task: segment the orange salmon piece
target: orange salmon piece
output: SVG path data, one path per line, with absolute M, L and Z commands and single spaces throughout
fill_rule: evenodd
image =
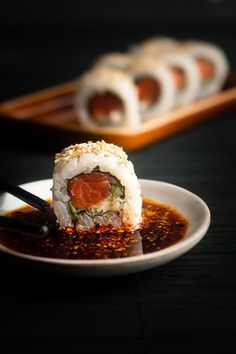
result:
M 120 98 L 115 95 L 111 93 L 107 92 L 108 93 L 101 94 L 97 94 L 91 97 L 88 104 L 88 109 L 90 113 L 94 118 L 96 121 L 101 122 L 113 112 L 116 111 L 121 111 L 122 109 L 122 102 Z
M 154 79 L 151 77 L 145 77 L 143 78 L 137 79 L 135 83 L 138 90 L 139 100 L 142 101 L 150 102 L 151 103 L 155 101 L 158 97 L 160 92 L 160 88 L 158 82 Z
M 209 79 L 213 78 L 214 74 L 215 74 L 215 70 L 214 66 L 210 61 L 203 58 L 199 58 L 197 59 L 196 60 L 196 64 L 197 62 L 198 69 L 201 75 L 202 79 Z
M 183 70 L 179 68 L 175 67 L 171 67 L 170 69 L 171 71 L 172 77 L 173 75 L 174 84 L 177 89 L 182 89 L 185 85 L 185 75 Z
M 92 207 L 101 202 L 106 198 L 107 198 L 109 193 L 110 185 L 109 179 L 107 175 L 100 172 L 92 172 L 88 174 L 83 174 L 76 176 L 68 182 L 68 192 L 72 205 L 76 208 L 88 208 Z

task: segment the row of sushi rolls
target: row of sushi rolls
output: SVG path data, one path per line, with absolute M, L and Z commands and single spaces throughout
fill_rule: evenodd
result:
M 75 107 L 76 115 L 81 125 L 86 128 L 107 127 L 134 127 L 147 120 L 159 119 L 169 112 L 214 94 L 222 89 L 229 71 L 229 64 L 225 53 L 217 46 L 209 43 L 193 40 L 180 41 L 167 37 L 154 37 L 133 46 L 126 52 L 114 52 L 103 55 L 96 59 L 93 66 L 79 78 L 77 90 L 75 97 Z

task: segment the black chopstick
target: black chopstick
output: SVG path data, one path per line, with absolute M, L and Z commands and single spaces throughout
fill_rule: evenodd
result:
M 45 213 L 49 212 L 50 208 L 51 210 L 51 205 L 46 201 L 23 189 L 4 180 L 0 180 L 0 189 L 9 193 L 22 200 L 28 204 L 41 211 Z
M 25 221 L 16 219 L 11 217 L 0 216 L 0 227 L 9 231 L 13 231 L 19 233 L 32 236 L 41 237 L 42 237 L 48 234 L 49 230 L 48 226 L 46 225 L 40 225 Z

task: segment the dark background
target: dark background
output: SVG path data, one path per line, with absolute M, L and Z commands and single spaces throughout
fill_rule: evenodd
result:
M 197 194 L 208 203 L 212 216 L 211 226 L 205 238 L 190 252 L 165 266 L 138 274 L 108 279 L 83 279 L 38 271 L 28 264 L 24 266 L 4 255 L 0 255 L 0 350 L 1 354 L 17 352 L 32 353 L 52 352 L 81 353 L 235 353 L 236 319 L 236 259 L 235 176 L 236 168 L 235 109 L 216 115 L 213 119 L 129 155 L 134 164 L 138 177 L 156 179 L 176 184 L 188 189 Z M 222 46 L 229 58 L 232 68 L 236 68 L 236 1 L 228 1 L 169 1 L 55 1 L 5 1 L 1 4 L 0 19 L 0 102 L 5 100 L 73 79 L 90 66 L 96 56 L 105 52 L 126 50 L 129 45 L 154 35 L 167 35 L 179 38 L 197 38 L 210 41 Z M 12 132 L 0 121 L 0 150 L 1 176 L 18 183 L 52 177 L 53 155 L 60 147 L 44 143 L 44 137 L 33 143 L 31 138 L 21 139 L 22 131 Z
M 186 25 L 193 24 L 198 26 L 215 24 L 218 28 L 221 25 L 235 24 L 236 16 L 235 12 L 236 8 L 235 1 L 231 0 L 175 0 L 171 1 L 159 0 L 136 1 L 132 0 L 111 2 L 107 0 L 94 1 L 90 0 L 84 1 L 73 0 L 61 1 L 52 0 L 50 1 L 43 0 L 39 1 L 9 1 L 3 3 L 3 7 L 1 13 L 1 26 L 10 28 L 27 27 L 39 27 L 46 26 L 52 28 L 59 27 L 82 28 L 83 26 L 88 28 L 95 27 L 116 26 L 120 28 L 124 26 L 130 27 L 135 26 L 139 28 L 152 27 L 156 30 L 161 27 L 166 27 L 178 24 Z
M 211 41 L 223 47 L 228 55 L 231 63 L 235 63 L 236 13 L 236 2 L 232 0 L 179 0 L 169 1 L 161 0 L 137 1 L 133 0 L 123 1 L 109 1 L 105 0 L 95 1 L 44 1 L 3 1 L 0 13 L 0 75 L 1 79 L 0 100 L 4 100 L 34 90 L 73 79 L 90 66 L 96 56 L 108 51 L 124 51 L 132 44 L 153 35 L 165 35 L 174 36 L 180 39 L 187 38 L 197 38 Z

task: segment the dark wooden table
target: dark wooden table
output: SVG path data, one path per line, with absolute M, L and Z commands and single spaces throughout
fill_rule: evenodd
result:
M 161 180 L 179 185 L 195 193 L 205 200 L 212 212 L 212 223 L 206 236 L 194 249 L 176 260 L 161 267 L 137 274 L 120 277 L 92 279 L 70 277 L 36 270 L 29 265 L 24 266 L 13 259 L 0 254 L 0 354 L 17 352 L 28 353 L 58 352 L 71 353 L 225 353 L 236 353 L 236 237 L 236 178 L 236 111 L 232 110 L 166 140 L 130 154 L 130 158 L 134 163 L 138 177 Z M 2 54 L 0 58 L 1 89 L 0 98 L 4 100 L 34 90 L 72 79 L 88 66 L 94 56 L 104 51 L 123 49 L 132 41 L 132 34 L 115 33 L 115 42 L 107 33 L 97 34 L 98 38 L 94 41 L 94 34 L 88 32 L 86 39 L 82 34 L 64 33 L 53 34 L 41 33 L 9 33 L 1 42 Z M 21 131 L 15 136 L 4 130 L 4 124 L 0 123 L 1 175 L 16 183 L 20 183 L 52 177 L 53 155 L 57 149 L 44 144 L 43 139 L 39 142 L 21 141 Z M 213 40 L 224 46 L 232 64 L 236 62 L 235 35 L 230 31 L 197 34 L 205 39 Z M 141 39 L 141 34 L 136 32 L 133 36 L 134 40 Z

